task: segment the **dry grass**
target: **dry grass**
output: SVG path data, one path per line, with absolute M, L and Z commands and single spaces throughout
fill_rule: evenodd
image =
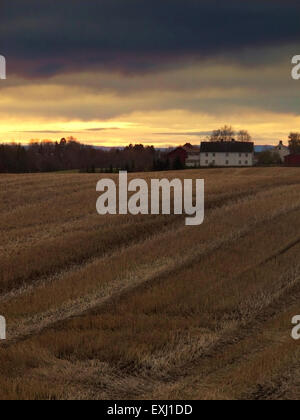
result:
M 291 168 L 251 169 L 168 172 L 167 177 L 204 177 L 206 182 L 206 220 L 201 227 L 186 227 L 182 217 L 151 216 L 111 216 L 103 218 L 95 214 L 97 176 L 72 174 L 0 176 L 0 267 L 0 312 L 8 321 L 8 342 L 0 344 L 0 399 L 88 399 L 131 398 L 260 399 L 299 398 L 299 345 L 290 338 L 292 316 L 298 313 L 297 305 L 300 295 L 300 171 Z M 142 174 L 148 181 L 151 175 Z

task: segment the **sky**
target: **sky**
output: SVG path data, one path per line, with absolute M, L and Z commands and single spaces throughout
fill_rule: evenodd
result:
M 33 139 L 58 140 L 62 137 L 72 136 L 84 143 L 107 146 L 120 146 L 132 143 L 141 143 L 164 147 L 190 142 L 196 144 L 205 139 L 211 131 L 227 124 L 232 125 L 236 130 L 247 129 L 257 144 L 274 144 L 287 139 L 290 131 L 300 131 L 300 82 L 291 79 L 292 57 L 300 54 L 300 2 L 296 0 L 48 0 L 2 0 L 0 7 L 0 54 L 5 56 L 7 61 L 7 80 L 0 80 L 0 142 L 28 142 Z

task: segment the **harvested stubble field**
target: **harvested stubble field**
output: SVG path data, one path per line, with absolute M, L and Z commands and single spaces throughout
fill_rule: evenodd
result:
M 95 208 L 97 195 L 95 187 L 100 175 L 61 174 L 27 175 L 0 175 L 0 314 L 6 317 L 8 324 L 8 340 L 0 343 L 0 399 L 300 399 L 300 343 L 291 339 L 291 318 L 300 313 L 300 171 L 295 168 L 250 169 L 240 169 L 174 172 L 141 175 L 146 178 L 159 177 L 206 178 L 206 222 L 198 227 L 186 227 L 182 216 L 97 216 Z

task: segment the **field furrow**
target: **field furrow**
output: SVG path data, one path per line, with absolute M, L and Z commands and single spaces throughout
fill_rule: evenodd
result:
M 298 311 L 300 296 L 300 175 L 296 169 L 280 168 L 216 170 L 167 173 L 168 177 L 206 177 L 206 216 L 204 224 L 198 227 L 186 227 L 182 216 L 121 216 L 102 218 L 95 214 L 95 175 L 68 175 L 60 189 L 61 175 L 28 176 L 23 178 L 7 176 L 7 195 L 0 206 L 2 237 L 0 249 L 0 311 L 8 321 L 8 340 L 0 345 L 0 396 L 4 398 L 71 399 L 133 399 L 137 398 L 180 399 L 299 399 L 299 344 L 291 338 L 291 319 Z M 28 205 L 24 205 L 24 196 L 32 191 L 33 199 Z M 41 192 L 49 182 L 49 194 Z M 5 210 L 5 206 L 16 208 L 11 213 Z M 13 195 L 14 183 L 17 193 Z

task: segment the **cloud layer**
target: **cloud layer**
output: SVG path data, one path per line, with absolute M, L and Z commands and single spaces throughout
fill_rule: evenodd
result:
M 147 72 L 184 63 L 188 60 L 209 58 L 219 56 L 237 58 L 243 61 L 244 57 L 234 55 L 246 48 L 289 44 L 298 42 L 300 38 L 300 28 L 299 24 L 300 8 L 299 1 L 293 0 L 120 0 L 10 0 L 1 5 L 0 46 L 2 51 L 10 60 L 10 69 L 13 73 L 30 76 L 46 76 L 74 70 L 112 69 L 128 73 Z
M 225 123 L 249 129 L 257 142 L 276 142 L 287 137 L 289 131 L 300 129 L 300 83 L 291 79 L 291 56 L 299 54 L 300 28 L 300 0 L 9 0 L 5 0 L 0 7 L 0 54 L 6 55 L 8 80 L 0 84 L 0 142 L 8 140 L 26 141 L 33 137 L 40 136 L 55 139 L 69 133 L 83 141 L 117 145 L 140 141 L 164 145 L 198 140 Z

